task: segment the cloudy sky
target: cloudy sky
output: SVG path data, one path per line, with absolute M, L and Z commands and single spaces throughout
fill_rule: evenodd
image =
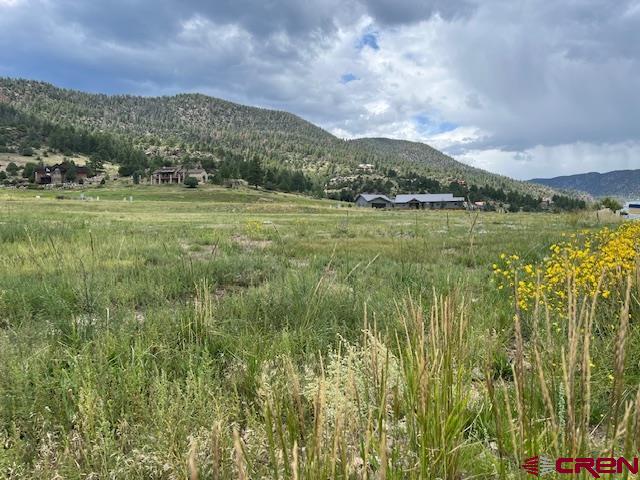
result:
M 209 0 L 0 0 L 0 75 L 45 80 L 61 86 L 95 92 L 154 95 L 196 91 L 247 104 L 289 110 L 342 137 L 381 136 L 424 141 L 470 164 L 521 179 L 640 167 L 640 1 L 565 0 L 558 2 L 543 0 Z

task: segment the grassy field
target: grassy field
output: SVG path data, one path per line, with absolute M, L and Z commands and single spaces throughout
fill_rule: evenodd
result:
M 579 354 L 568 348 L 575 340 L 576 328 L 537 314 L 516 318 L 512 298 L 493 283 L 492 266 L 505 251 L 533 264 L 541 263 L 564 233 L 599 229 L 615 220 L 590 213 L 557 215 L 450 212 L 374 211 L 286 194 L 209 187 L 194 189 L 133 186 L 87 190 L 83 201 L 79 191 L 0 190 L 0 475 L 12 478 L 520 478 L 519 464 L 526 456 L 573 449 L 636 445 L 628 438 L 634 430 L 606 432 L 612 378 L 621 378 L 613 362 L 619 313 L 616 306 L 596 315 L 617 326 L 594 337 L 590 351 L 582 339 L 575 346 L 593 366 L 593 391 L 566 399 L 573 369 L 563 375 L 562 366 Z M 620 396 L 635 399 L 639 353 L 631 349 Z M 540 359 L 526 346 L 539 326 L 551 332 Z M 628 346 L 637 336 L 634 324 L 624 327 Z M 580 431 L 573 420 L 582 414 L 589 432 Z M 540 377 L 550 385 L 548 392 L 534 384 Z

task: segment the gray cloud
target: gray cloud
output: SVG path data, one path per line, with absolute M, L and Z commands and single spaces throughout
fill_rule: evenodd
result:
M 90 2 L 75 0 L 0 0 L 0 74 L 48 80 L 59 85 L 93 91 L 138 93 L 148 95 L 198 91 L 245 103 L 290 110 L 343 136 L 380 135 L 426 141 L 479 165 L 524 178 L 543 168 L 581 171 L 580 159 L 588 158 L 589 166 L 624 158 L 625 166 L 634 161 L 640 134 L 640 1 L 571 0 L 563 3 L 526 0 L 519 2 L 455 0 L 328 0 L 302 3 L 296 0 L 251 1 L 157 0 Z M 442 132 L 416 124 L 425 117 L 435 125 L 454 125 Z
M 441 0 L 427 1 L 405 0 L 368 0 L 366 3 L 367 10 L 376 20 L 382 24 L 386 24 L 397 25 L 414 23 L 429 19 L 434 15 L 438 15 L 447 20 L 451 20 L 466 17 L 472 13 L 475 9 L 475 2 L 467 0 Z
M 640 96 L 636 95 L 640 65 L 635 39 L 640 40 L 640 13 L 635 2 L 613 2 L 596 1 L 540 8 L 540 2 L 530 1 L 509 6 L 488 5 L 480 11 L 473 29 L 463 32 L 461 27 L 453 25 L 446 35 L 454 74 L 482 100 L 485 112 L 469 113 L 469 120 L 475 121 L 482 115 L 484 127 L 494 134 L 475 146 L 496 146 L 518 149 L 540 144 L 554 145 L 577 141 L 618 142 L 636 138 L 640 135 L 640 125 L 637 121 Z

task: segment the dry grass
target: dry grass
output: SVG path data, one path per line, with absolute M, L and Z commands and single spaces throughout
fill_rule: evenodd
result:
M 588 454 L 595 451 L 630 454 L 640 447 L 639 334 L 635 319 L 638 312 L 638 270 L 609 298 L 568 296 L 560 315 L 539 298 L 527 312 L 519 310 L 510 295 L 491 284 L 491 265 L 502 251 L 517 252 L 529 262 L 539 262 L 562 232 L 572 230 L 575 218 L 547 215 L 449 214 L 449 218 L 428 211 L 416 221 L 415 213 L 350 211 L 347 223 L 343 210 L 306 199 L 291 204 L 279 197 L 269 207 L 237 203 L 236 193 L 206 188 L 183 200 L 184 191 L 168 189 L 168 200 L 154 190 L 139 188 L 132 203 L 121 202 L 127 189 L 107 191 L 99 203 L 27 197 L 34 192 L 3 194 L 0 237 L 5 247 L 0 254 L 0 476 L 11 478 L 271 478 L 442 479 L 519 477 L 521 460 L 537 454 Z M 595 215 L 576 220 L 575 228 L 599 228 Z M 267 248 L 244 248 L 235 239 L 269 243 Z

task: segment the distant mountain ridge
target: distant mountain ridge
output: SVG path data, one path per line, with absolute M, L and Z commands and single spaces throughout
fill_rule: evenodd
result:
M 53 124 L 107 133 L 126 138 L 144 150 L 149 151 L 160 146 L 174 148 L 196 158 L 202 152 L 216 156 L 219 152 L 239 158 L 251 158 L 256 156 L 268 163 L 295 168 L 326 179 L 342 176 L 362 175 L 359 165 L 366 164 L 374 165 L 374 174 L 385 178 L 390 170 L 428 176 L 446 185 L 451 181 L 464 181 L 470 184 L 500 188 L 538 197 L 549 196 L 555 193 L 551 188 L 516 180 L 466 165 L 423 143 L 381 138 L 367 138 L 352 140 L 342 140 L 319 127 L 291 113 L 242 105 L 200 94 L 179 94 L 174 96 L 152 97 L 94 94 L 59 88 L 47 83 L 31 80 L 0 78 L 0 102 L 34 117 Z
M 585 192 L 595 197 L 614 197 L 625 200 L 637 199 L 640 198 L 640 169 L 631 169 L 627 170 L 619 170 L 603 173 L 594 172 L 549 178 L 539 178 L 531 179 L 530 182 L 536 183 L 560 190 L 578 191 Z

